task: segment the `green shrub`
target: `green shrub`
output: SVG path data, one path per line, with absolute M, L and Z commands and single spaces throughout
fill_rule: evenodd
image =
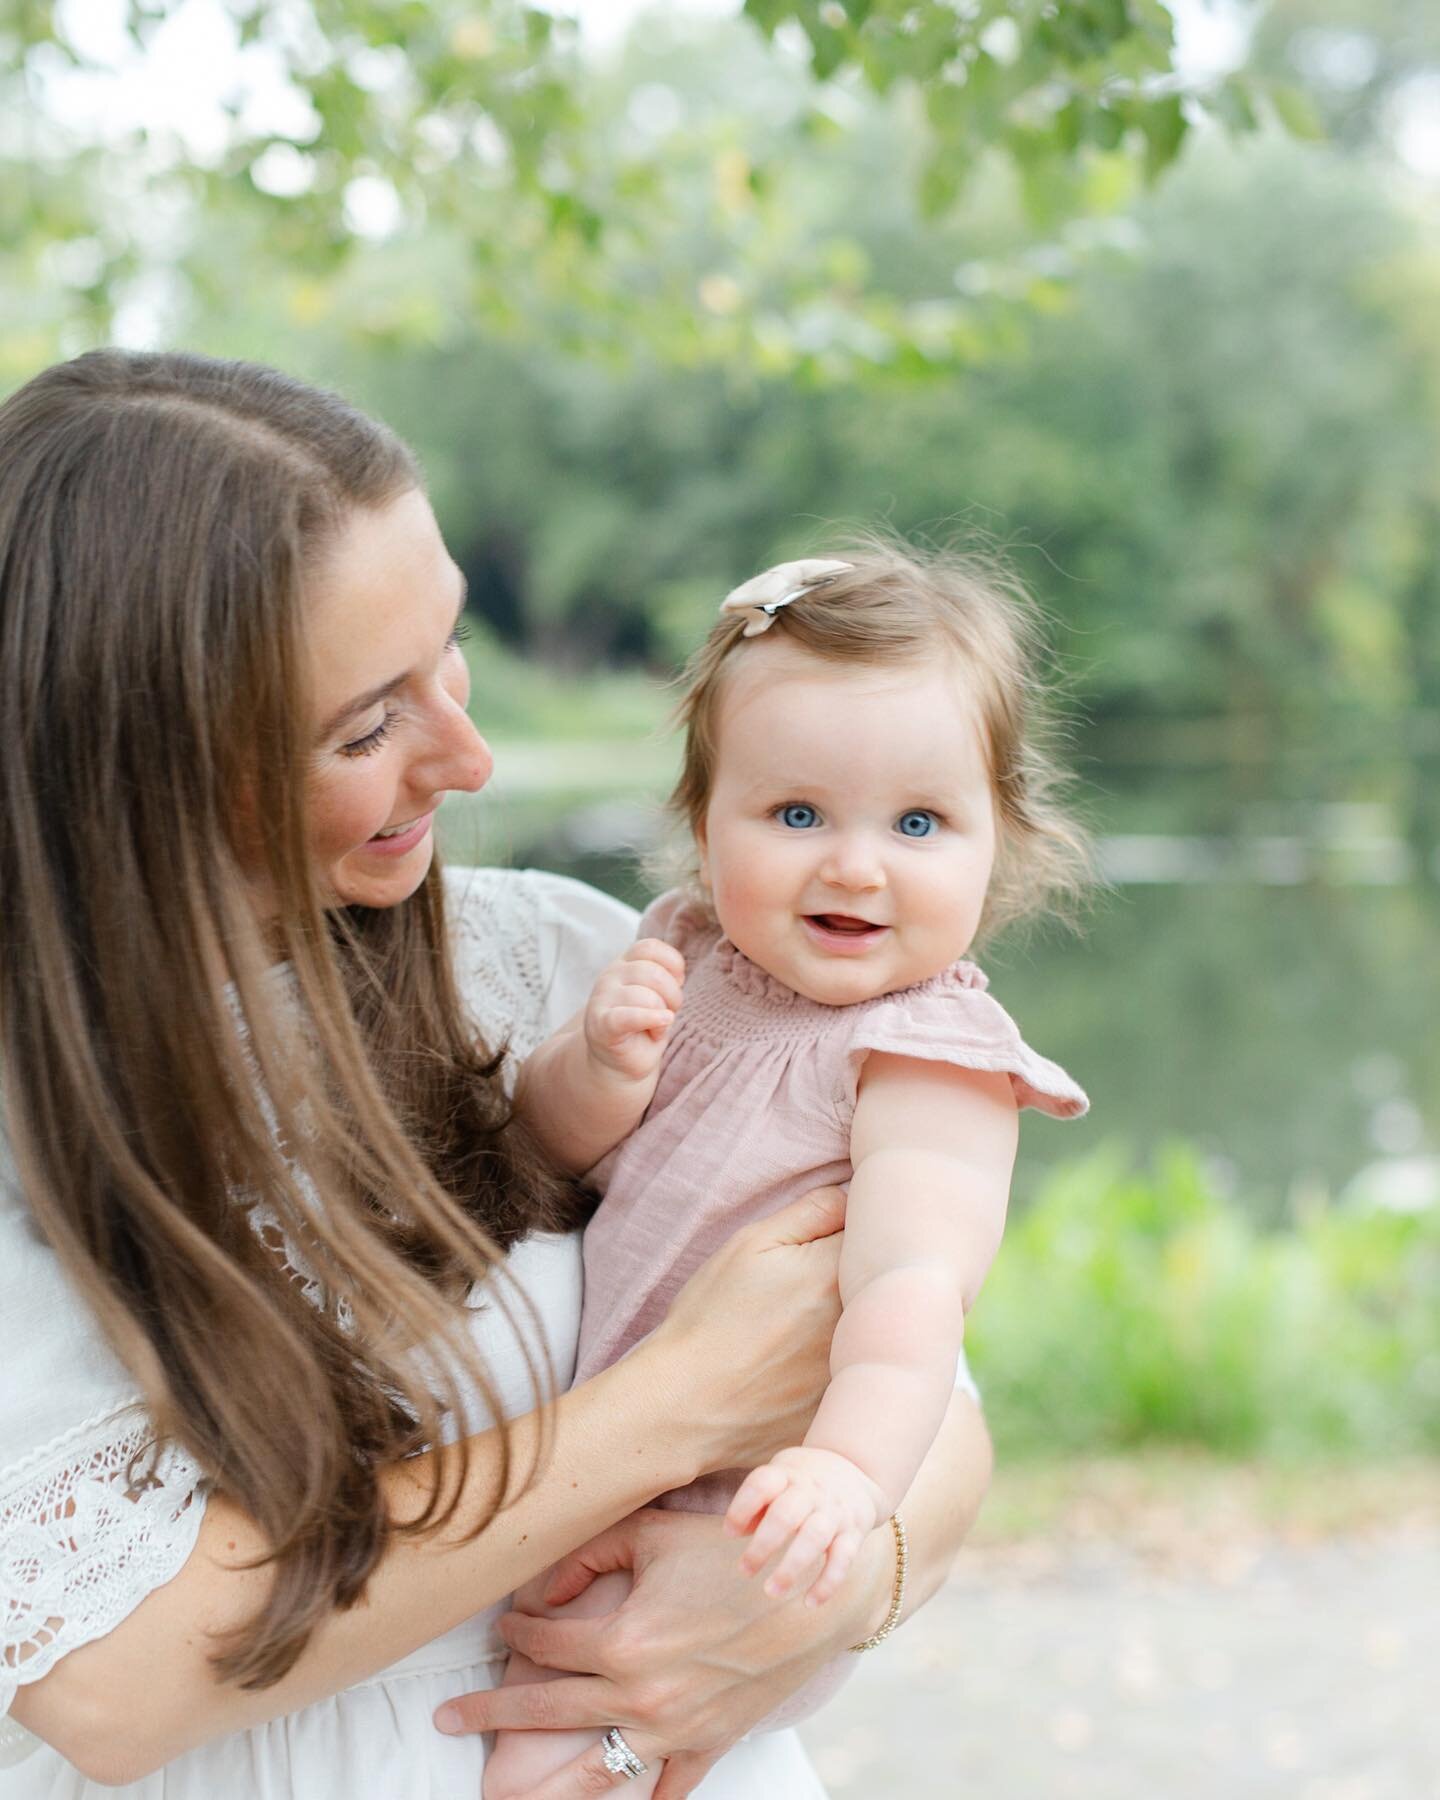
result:
M 999 1445 L 1008 1455 L 1114 1451 L 1157 1442 L 1192 1444 L 1224 1454 L 1288 1456 L 1440 1453 L 1440 1214 L 1330 1208 L 1281 1231 L 1262 1232 L 1236 1203 L 1223 1197 L 1192 1150 L 1172 1145 L 1140 1172 L 1123 1149 L 1110 1145 L 1048 1174 L 1033 1203 L 1012 1220 L 1003 1249 L 970 1322 L 969 1347 Z

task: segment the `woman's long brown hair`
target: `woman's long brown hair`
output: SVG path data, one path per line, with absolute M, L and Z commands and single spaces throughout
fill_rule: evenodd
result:
M 438 867 L 409 901 L 388 910 L 328 909 L 307 856 L 305 582 L 357 509 L 382 507 L 419 483 L 413 460 L 395 437 L 338 399 L 253 364 L 106 350 L 46 371 L 0 406 L 0 1055 L 7 1132 L 33 1215 L 151 1406 L 157 1435 L 182 1441 L 274 1546 L 266 1603 L 216 1659 L 223 1676 L 260 1687 L 288 1670 L 318 1620 L 357 1599 L 390 1534 L 377 1474 L 465 1413 L 468 1382 L 493 1401 L 466 1327 L 464 1294 L 525 1231 L 569 1223 L 574 1204 L 508 1119 L 495 1061 L 466 1028 L 455 989 Z M 463 1452 L 435 1488 L 417 1530 L 451 1519 L 464 1475 Z M 255 859 L 275 917 L 262 924 L 254 904 Z M 292 1250 L 314 1280 L 299 1281 L 281 1250 Z M 490 1500 L 499 1505 L 515 1473 L 505 1466 Z

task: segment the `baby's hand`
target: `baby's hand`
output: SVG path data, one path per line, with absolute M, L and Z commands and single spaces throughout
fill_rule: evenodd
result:
M 802 1446 L 785 1449 L 746 1478 L 727 1511 L 725 1525 L 730 1535 L 754 1535 L 740 1562 L 744 1572 L 753 1575 L 788 1541 L 788 1548 L 764 1589 L 776 1599 L 788 1595 L 803 1572 L 823 1555 L 824 1565 L 807 1592 L 807 1604 L 818 1605 L 832 1596 L 841 1583 L 864 1537 L 889 1515 L 880 1486 L 844 1456 L 828 1450 Z
M 633 1081 L 653 1075 L 658 1067 L 664 1043 L 681 1003 L 685 964 L 680 952 L 659 939 L 642 939 L 630 947 L 623 956 L 601 973 L 594 987 L 584 1015 L 584 1031 L 588 1053 L 595 1064 Z

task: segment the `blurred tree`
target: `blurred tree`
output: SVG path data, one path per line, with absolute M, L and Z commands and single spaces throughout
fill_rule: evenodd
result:
M 1233 155 L 1215 141 L 1134 214 L 1130 248 L 1091 259 L 1062 306 L 965 376 L 858 383 L 778 383 L 641 359 L 618 368 L 470 333 L 431 351 L 346 349 L 350 333 L 298 331 L 251 295 L 222 334 L 212 314 L 205 339 L 219 349 L 270 353 L 357 393 L 421 446 L 443 519 L 488 617 L 517 643 L 573 668 L 606 656 L 673 662 L 697 640 L 720 593 L 747 571 L 877 517 L 908 533 L 990 532 L 1003 542 L 1062 629 L 1067 664 L 1092 715 L 1227 717 L 1248 756 L 1272 756 L 1278 733 L 1344 708 L 1369 721 L 1437 705 L 1440 659 L 1435 490 L 1440 463 L 1440 364 L 1432 322 L 1440 308 L 1440 266 L 1432 240 L 1371 169 L 1271 139 Z M 897 282 L 934 248 L 937 234 L 878 214 L 884 172 L 845 185 L 856 255 L 885 260 Z M 358 312 L 384 307 L 392 250 L 362 262 L 346 302 Z M 446 260 L 434 246 L 425 285 L 446 291 Z
M 1432 122 L 1440 108 L 1440 13 L 1431 0 L 1273 0 L 1257 10 L 1251 62 L 1256 70 L 1280 81 L 1300 84 L 1330 134 L 1346 145 L 1371 146 L 1402 140 L 1411 121 L 1423 117 Z
M 204 293 L 227 275 L 203 254 L 207 223 L 221 222 L 256 246 L 255 274 L 284 267 L 323 289 L 369 237 L 411 239 L 425 226 L 450 231 L 464 248 L 465 302 L 497 325 L 541 320 L 547 339 L 595 348 L 644 342 L 682 360 L 748 353 L 790 366 L 824 352 L 831 365 L 894 359 L 919 344 L 929 367 L 984 347 L 947 276 L 920 317 L 890 297 L 885 270 L 848 256 L 843 236 L 779 266 L 808 193 L 790 170 L 816 144 L 840 159 L 871 94 L 917 125 L 890 205 L 945 219 L 978 170 L 1000 166 L 1017 184 L 1033 228 L 1051 233 L 1174 160 L 1198 104 L 1236 111 L 1229 86 L 1187 98 L 1174 68 L 1172 17 L 1159 0 L 745 0 L 750 27 L 706 25 L 659 6 L 634 35 L 622 67 L 586 47 L 572 22 L 526 0 L 117 0 L 114 8 L 0 0 L 0 232 L 11 290 L 51 279 L 50 328 L 68 343 L 106 334 L 166 305 L 177 268 Z M 714 245 L 708 267 L 671 251 L 699 237 Z M 424 305 L 405 324 L 423 336 Z M 172 103 L 193 86 L 189 114 Z
M 495 285 L 478 307 L 473 211 L 413 222 L 387 237 L 340 232 L 325 254 L 276 255 L 321 199 L 228 192 L 216 169 L 159 163 L 186 191 L 167 207 L 127 162 L 40 156 L 35 166 L 71 236 L 57 240 L 42 221 L 27 242 L 35 281 L 0 286 L 0 382 L 39 363 L 65 314 L 57 286 L 111 318 L 106 257 L 131 257 L 137 272 L 118 304 L 135 306 L 145 245 L 88 217 L 86 181 L 116 186 L 118 217 L 147 197 L 146 244 L 184 252 L 185 286 L 158 299 L 170 334 L 222 353 L 259 355 L 345 387 L 421 446 L 440 511 L 486 617 L 507 640 L 573 667 L 613 658 L 669 662 L 689 648 L 726 585 L 848 520 L 937 534 L 977 523 L 1007 541 L 1064 633 L 1079 690 L 1095 715 L 1220 714 L 1253 758 L 1273 751 L 1275 731 L 1342 705 L 1369 720 L 1440 705 L 1440 355 L 1435 334 L 1440 278 L 1434 235 L 1377 158 L 1357 160 L 1262 133 L 1231 154 L 1213 129 L 1174 178 L 1147 195 L 1132 151 L 1084 149 L 1067 168 L 1084 171 L 1083 211 L 1044 233 L 1017 207 L 1014 175 L 983 155 L 962 200 L 927 219 L 916 195 L 938 140 L 914 94 L 874 93 L 857 72 L 889 14 L 875 7 L 843 31 L 812 8 L 818 43 L 847 66 L 812 90 L 795 56 L 738 21 L 708 27 L 664 13 L 586 75 L 581 136 L 590 145 L 665 145 L 664 171 L 593 252 L 539 224 L 541 201 L 506 176 L 457 207 L 493 206 L 498 233 L 480 245 Z M 0 128 L 48 142 L 59 115 L 38 106 Z M 213 206 L 186 197 L 193 182 L 215 185 Z M 520 312 L 536 330 L 503 329 Z

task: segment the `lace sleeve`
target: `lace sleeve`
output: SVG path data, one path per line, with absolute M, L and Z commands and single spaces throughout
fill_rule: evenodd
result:
M 64 1654 L 108 1633 L 152 1591 L 174 1577 L 192 1550 L 205 1505 L 201 1471 L 188 1454 L 174 1447 L 157 1447 L 128 1377 L 105 1345 L 97 1326 L 67 1282 L 5 1169 L 0 1166 L 0 1316 L 4 1321 L 5 1379 L 0 1394 L 0 1716 L 7 1712 L 18 1686 L 42 1678 Z M 13 1759 L 20 1735 L 13 1727 L 0 1733 L 0 1762 Z
M 630 907 L 579 881 L 539 871 L 461 868 L 446 870 L 447 898 L 457 978 L 467 1008 L 484 1038 L 495 1045 L 508 1041 L 514 1060 L 521 1061 L 583 1005 L 595 976 L 634 939 L 637 914 Z
M 138 1409 L 86 1422 L 54 1439 L 6 1474 L 0 1496 L 0 1602 L 6 1619 L 0 1653 L 0 1702 L 7 1708 L 17 1686 L 41 1678 L 63 1654 L 109 1632 L 152 1591 L 173 1578 L 193 1547 L 204 1508 L 200 1472 L 190 1455 L 172 1446 L 155 1453 L 148 1418 Z

